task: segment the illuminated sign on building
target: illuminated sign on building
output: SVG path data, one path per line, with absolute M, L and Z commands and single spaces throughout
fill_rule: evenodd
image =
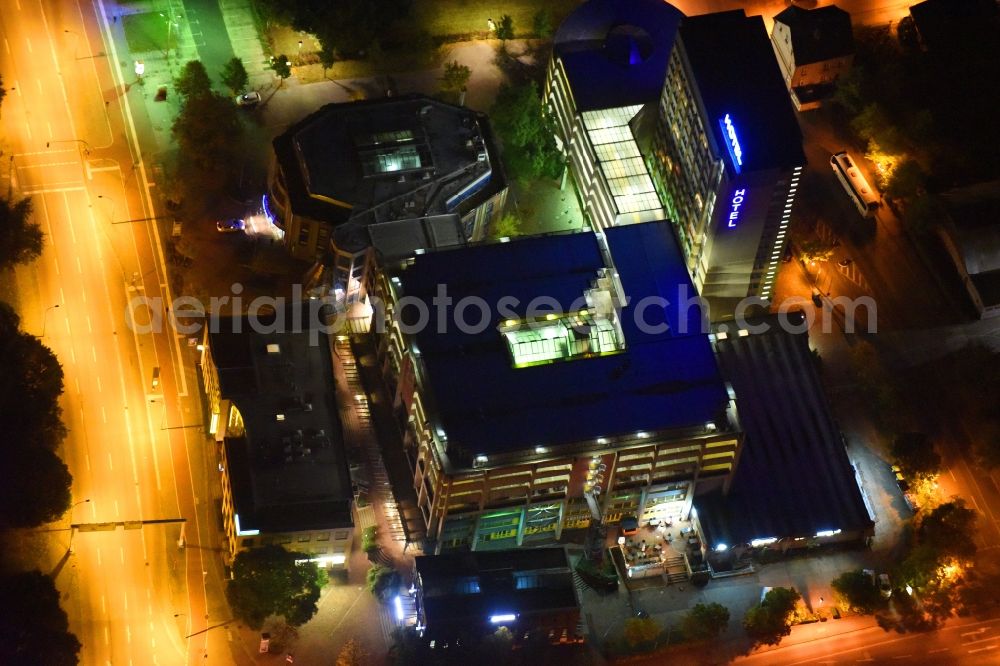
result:
M 719 122 L 724 134 L 727 139 L 727 148 L 733 163 L 734 170 L 737 174 L 740 173 L 742 162 L 742 151 L 735 128 L 731 119 L 730 114 L 727 113 Z
M 740 216 L 740 209 L 744 202 L 746 189 L 744 188 L 735 190 L 732 197 L 727 225 L 730 228 L 735 228 Z

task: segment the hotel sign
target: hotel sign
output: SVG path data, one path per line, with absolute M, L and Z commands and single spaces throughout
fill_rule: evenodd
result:
M 726 141 L 726 145 L 732 161 L 735 172 L 740 173 L 742 162 L 742 151 L 737 134 L 729 113 L 719 120 L 719 123 Z
M 745 188 L 734 190 L 734 192 L 731 200 L 727 224 L 728 228 L 735 228 L 740 217 L 741 209 L 745 199 Z

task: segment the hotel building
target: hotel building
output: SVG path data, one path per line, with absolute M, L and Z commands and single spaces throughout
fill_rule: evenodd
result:
M 694 284 L 713 307 L 713 320 L 732 312 L 736 303 L 747 296 L 770 297 L 787 238 L 791 210 L 805 160 L 801 134 L 761 16 L 747 17 L 739 10 L 686 18 L 682 22 L 668 64 L 650 162 L 655 183 L 674 226 Z
M 734 399 L 719 374 L 699 306 L 663 307 L 663 298 L 672 303 L 695 295 L 668 222 L 609 227 L 604 233 L 555 234 L 425 253 L 380 271 L 377 290 L 385 309 L 375 317 L 378 354 L 413 475 L 413 485 L 434 549 L 494 549 L 553 543 L 564 531 L 635 515 L 642 519 L 688 518 L 695 490 L 724 487 L 737 461 L 742 437 Z M 442 285 L 459 309 L 451 313 L 434 310 Z M 475 326 L 458 326 L 452 318 L 460 308 Z M 488 313 L 462 303 L 488 303 Z M 531 306 L 545 302 L 549 309 L 536 313 Z

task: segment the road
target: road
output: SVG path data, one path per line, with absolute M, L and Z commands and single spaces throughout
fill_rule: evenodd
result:
M 73 507 L 65 522 L 82 526 L 51 540 L 51 561 L 73 631 L 82 643 L 81 661 L 88 664 L 182 664 L 205 660 L 214 633 L 203 632 L 213 620 L 208 611 L 205 582 L 212 567 L 199 544 L 210 544 L 212 532 L 198 514 L 196 497 L 204 494 L 198 411 L 190 406 L 198 390 L 186 351 L 168 328 L 150 335 L 135 335 L 128 325 L 129 302 L 136 297 L 168 300 L 163 254 L 155 225 L 146 168 L 137 149 L 137 129 L 129 104 L 142 87 L 122 81 L 115 45 L 106 38 L 110 21 L 97 6 L 71 1 L 10 0 L 0 15 L 3 79 L 9 91 L 3 108 L 4 189 L 15 196 L 30 197 L 46 238 L 42 258 L 17 272 L 17 289 L 24 326 L 51 347 L 64 367 L 66 389 L 62 405 L 69 434 L 61 452 L 73 475 Z M 154 524 L 135 529 L 89 530 L 88 524 L 183 518 L 185 523 Z M 154 387 L 153 370 L 159 368 L 159 383 Z
M 888 633 L 876 625 L 844 633 L 827 634 L 820 633 L 825 625 L 813 625 L 795 628 L 791 639 L 786 639 L 781 646 L 737 659 L 732 663 L 742 665 L 793 666 L 801 664 L 858 664 L 871 663 L 916 664 L 929 666 L 957 664 L 968 666 L 995 664 L 1000 656 L 1000 618 L 986 621 L 952 621 L 944 628 L 934 632 L 906 634 Z M 791 643 L 799 629 L 811 635 L 801 642 Z

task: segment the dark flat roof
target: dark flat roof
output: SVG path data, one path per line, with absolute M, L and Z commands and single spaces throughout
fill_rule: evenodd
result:
M 812 9 L 806 9 L 792 5 L 775 16 L 774 20 L 790 27 L 793 51 L 796 65 L 815 63 L 854 54 L 854 43 L 851 20 L 849 13 L 833 5 Z
M 680 27 L 680 39 L 707 114 L 709 128 L 724 155 L 729 141 L 719 121 L 729 114 L 736 131 L 743 155 L 743 171 L 798 167 L 807 163 L 802 146 L 802 137 L 791 101 L 781 75 L 762 17 L 758 16 L 747 17 L 741 9 L 685 18 Z M 731 174 L 732 167 L 728 154 L 723 160 Z
M 514 368 L 507 345 L 497 328 L 501 321 L 497 305 L 504 296 L 518 299 L 510 309 L 521 318 L 535 297 L 553 298 L 563 312 L 573 311 L 605 265 L 595 233 L 583 232 L 527 238 L 417 255 L 413 265 L 398 272 L 401 293 L 429 304 L 442 283 L 456 303 L 465 296 L 481 297 L 490 307 L 490 323 L 479 333 L 464 333 L 452 324 L 441 334 L 431 325 L 414 335 L 425 372 L 424 383 L 434 398 L 434 410 L 447 436 L 449 450 L 456 445 L 473 454 L 507 453 L 542 445 L 559 445 L 644 431 L 686 428 L 718 420 L 728 400 L 707 335 L 701 334 L 700 309 L 648 308 L 645 319 L 652 324 L 668 322 L 669 331 L 642 333 L 633 320 L 633 306 L 622 309 L 622 328 L 628 349 L 617 355 L 560 361 L 531 367 Z M 605 237 L 625 293 L 633 304 L 647 296 L 661 296 L 675 304 L 679 286 L 696 295 L 668 222 L 653 222 L 609 228 Z
M 350 481 L 335 400 L 331 353 L 326 333 L 310 330 L 309 306 L 303 306 L 301 319 L 289 308 L 276 316 L 261 315 L 261 324 L 280 332 L 254 332 L 247 317 L 220 319 L 220 331 L 209 334 L 211 353 L 218 370 L 221 396 L 234 402 L 244 420 L 245 435 L 227 438 L 226 447 L 235 505 L 242 530 L 258 529 L 273 532 L 352 526 Z M 267 345 L 277 345 L 277 351 L 269 353 Z M 297 323 L 301 332 L 294 332 Z
M 811 536 L 822 530 L 867 530 L 872 524 L 819 378 L 806 333 L 795 334 L 782 331 L 772 316 L 761 320 L 771 325 L 770 332 L 740 336 L 729 330 L 727 339 L 715 342 L 723 373 L 732 384 L 738 398 L 738 407 L 745 438 L 728 496 L 695 497 L 698 514 L 708 545 L 747 543 L 756 538 Z
M 506 185 L 486 115 L 420 95 L 396 97 L 325 105 L 273 140 L 294 213 L 337 224 L 369 214 L 373 207 L 380 207 L 364 223 L 460 211 L 477 202 L 474 198 L 457 205 L 448 200 L 469 183 L 478 183 L 483 191 L 494 192 Z M 490 170 L 489 180 L 478 182 Z M 484 150 L 488 156 L 481 161 L 479 156 Z
M 571 609 L 578 607 L 571 570 L 564 548 L 533 548 L 496 551 L 465 552 L 415 557 L 415 566 L 420 578 L 422 599 L 428 631 L 435 634 L 465 627 L 489 627 L 489 616 L 510 613 L 526 615 Z
M 665 77 L 667 64 L 678 26 L 683 14 L 671 5 L 661 0 L 588 0 L 568 16 L 557 30 L 554 40 L 554 51 L 564 64 L 578 112 L 656 102 L 659 98 Z
M 995 0 L 927 0 L 910 6 L 909 11 L 916 28 L 928 49 L 932 51 L 957 49 L 961 51 L 970 48 L 979 48 L 984 40 L 988 43 L 997 39 L 997 26 L 998 8 Z

